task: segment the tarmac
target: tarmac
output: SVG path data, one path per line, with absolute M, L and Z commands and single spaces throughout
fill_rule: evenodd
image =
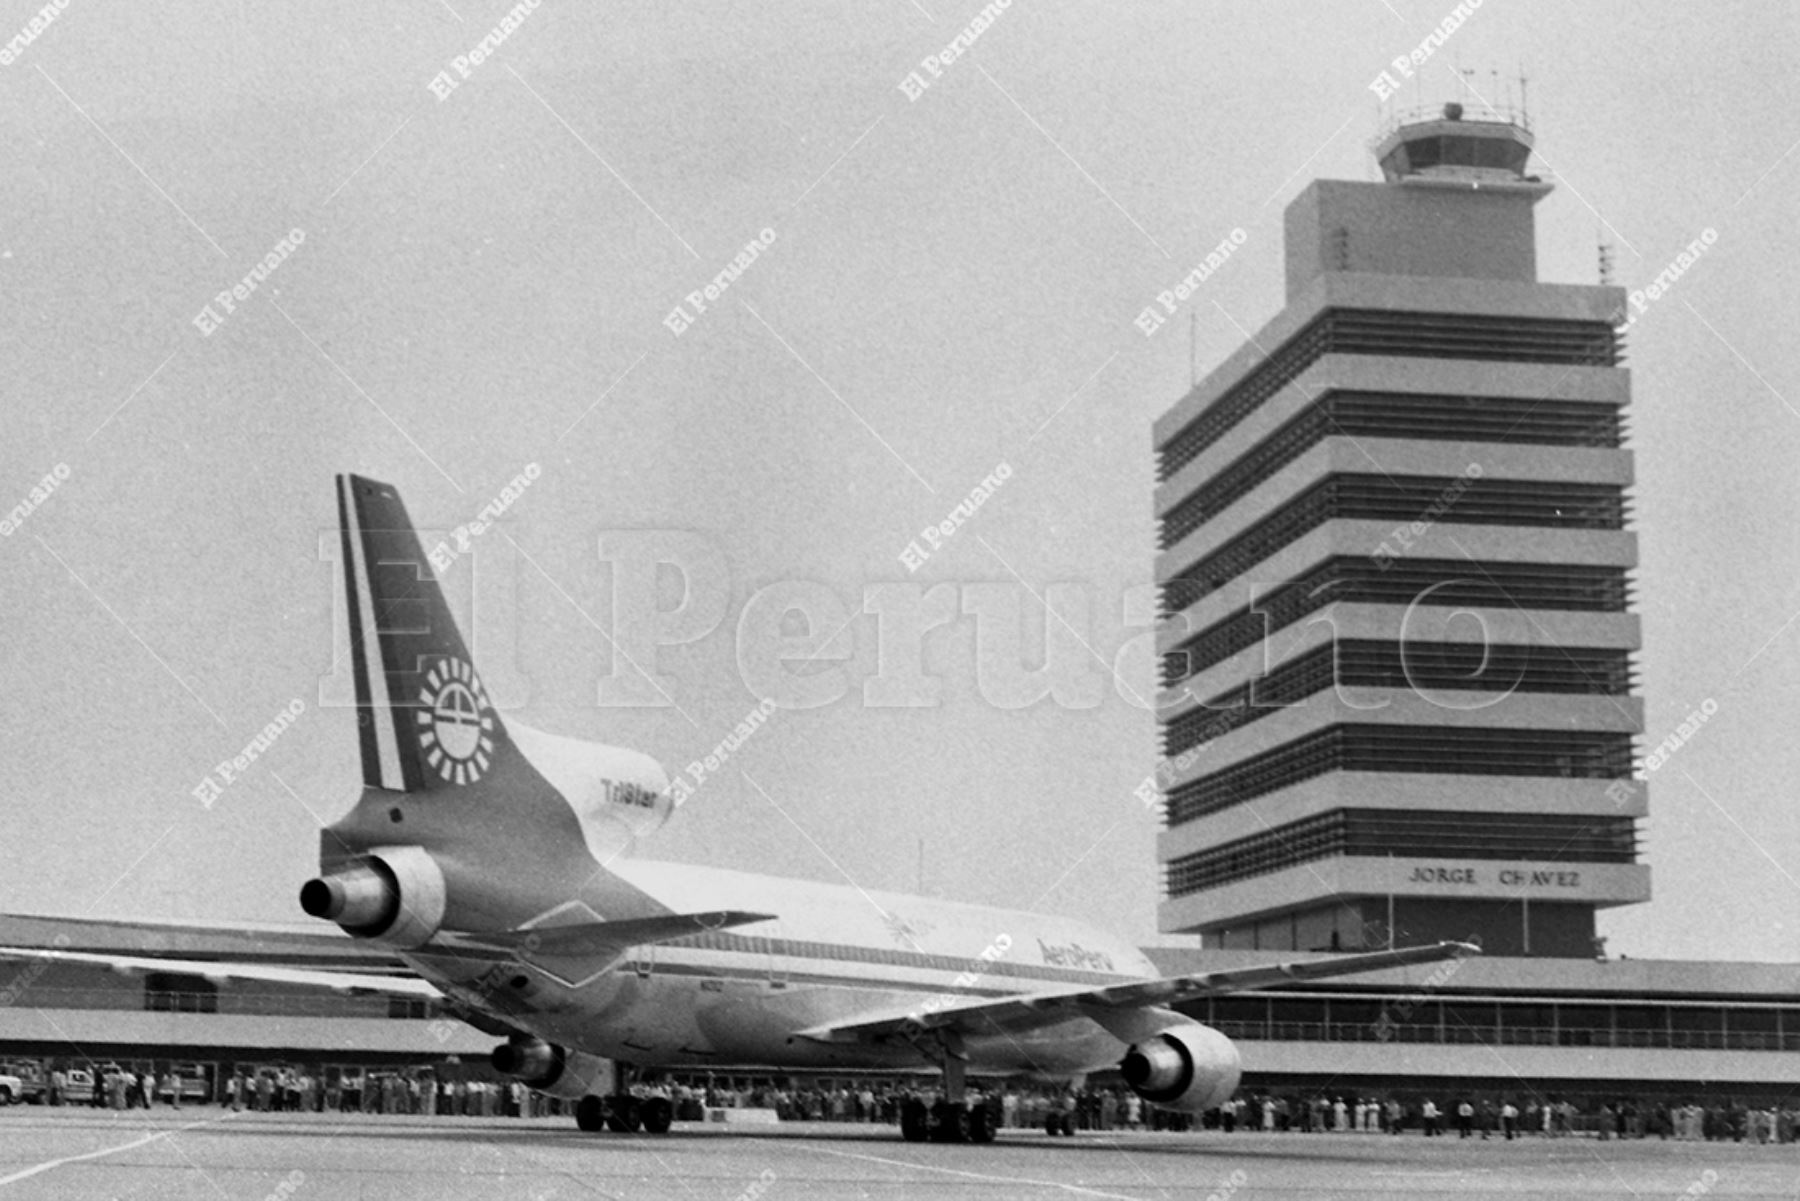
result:
M 1525 1138 L 1512 1142 L 1367 1135 L 1093 1133 L 1055 1139 L 1030 1131 L 1007 1132 L 992 1146 L 907 1145 L 890 1127 L 795 1122 L 759 1129 L 680 1124 L 666 1137 L 581 1134 L 570 1120 L 226 1113 L 215 1107 L 129 1112 L 14 1107 L 0 1111 L 0 1201 L 18 1198 L 212 1198 L 293 1201 L 407 1198 L 554 1201 L 584 1198 L 681 1198 L 685 1201 L 779 1201 L 786 1198 L 952 1199 L 1191 1198 L 1243 1201 L 1252 1199 L 1569 1198 L 1795 1197 L 1800 1191 L 1800 1146 Z

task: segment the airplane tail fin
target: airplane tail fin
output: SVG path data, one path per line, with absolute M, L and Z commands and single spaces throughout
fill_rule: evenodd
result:
M 501 719 L 482 683 L 397 489 L 359 476 L 342 475 L 337 485 L 364 790 L 353 810 L 321 832 L 321 877 L 301 899 L 308 912 L 338 920 L 343 889 L 368 883 L 353 867 L 366 859 L 380 860 L 401 894 L 438 898 L 417 903 L 418 912 L 437 915 L 418 929 L 435 928 L 439 918 L 458 930 L 503 929 L 544 913 L 549 897 L 568 912 L 557 921 L 650 916 L 663 910 L 604 868 L 637 837 L 666 819 L 673 807 L 666 774 L 650 755 L 554 735 Z M 344 926 L 356 934 L 375 921 L 370 918 Z
M 396 488 L 355 475 L 340 475 L 337 488 L 363 776 L 366 787 L 410 794 L 457 788 L 531 768 L 511 744 L 504 724 L 491 704 Z

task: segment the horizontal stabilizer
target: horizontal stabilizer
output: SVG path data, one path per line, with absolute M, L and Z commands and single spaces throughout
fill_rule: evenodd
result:
M 666 942 L 711 931 L 776 919 L 772 914 L 725 910 L 670 915 L 643 919 L 592 922 L 485 934 L 462 934 L 455 936 L 455 943 L 549 959 L 579 959 L 612 958 L 632 946 Z

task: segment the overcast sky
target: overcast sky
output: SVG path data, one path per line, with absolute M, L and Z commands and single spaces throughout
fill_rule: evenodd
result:
M 530 462 L 542 475 L 448 575 L 459 611 L 478 572 L 480 667 L 507 714 L 546 730 L 635 746 L 679 771 L 756 705 L 772 600 L 807 597 L 838 640 L 807 673 L 828 704 L 774 715 L 643 853 L 895 889 L 928 893 L 1079 915 L 1150 942 L 1160 886 L 1153 816 L 1132 795 L 1157 760 L 1142 621 L 1153 561 L 1151 420 L 1282 305 L 1281 210 L 1314 177 L 1370 179 L 1376 77 L 1446 18 L 1448 0 L 1289 4 L 1062 4 L 1017 0 L 936 76 L 922 66 L 981 11 L 977 3 L 539 5 L 466 80 L 456 65 L 507 13 L 501 2 L 187 6 L 75 0 L 0 72 L 4 402 L 0 502 L 9 510 L 60 463 L 69 478 L 0 545 L 7 829 L 0 847 L 0 909 L 299 922 L 294 892 L 315 866 L 317 826 L 346 812 L 359 783 L 352 713 L 342 706 L 332 473 L 351 470 L 397 484 L 421 526 L 465 524 Z M 1651 780 L 1646 842 L 1656 900 L 1602 919 L 1615 953 L 1800 960 L 1799 590 L 1800 373 L 1788 316 L 1795 255 L 1796 17 L 1788 5 L 1487 1 L 1420 70 L 1427 102 L 1525 71 L 1549 197 L 1537 207 L 1541 278 L 1594 283 L 1597 237 L 1611 230 L 1620 285 L 1641 288 L 1709 226 L 1718 242 L 1629 332 L 1648 746 L 1710 697 L 1718 712 Z M 716 629 L 654 658 L 673 705 L 601 708 L 614 594 L 603 538 L 675 530 L 706 576 Z M 863 703 L 879 655 L 865 596 L 882 587 L 931 587 L 953 619 L 925 636 L 937 703 L 904 709 Z M 1081 642 L 1063 638 L 1064 698 L 1040 700 L 977 664 L 1039 659 L 1051 585 Z M 1131 321 L 1236 226 L 1247 242 L 1153 338 Z M 913 574 L 898 556 L 1003 461 L 1011 478 Z M 192 791 L 296 698 L 306 709 L 265 755 L 205 806 Z M 214 301 L 296 228 L 304 238 L 233 312 Z M 766 229 L 774 240 L 703 313 L 685 302 Z M 37 2 L 0 4 L 0 38 L 27 25 Z

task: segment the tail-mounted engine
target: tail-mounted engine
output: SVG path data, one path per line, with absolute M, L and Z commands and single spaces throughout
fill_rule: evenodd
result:
M 521 1036 L 495 1047 L 490 1057 L 491 1064 L 498 1073 L 518 1079 L 534 1091 L 566 1099 L 578 1100 L 592 1093 L 605 1091 L 608 1061 L 589 1053 L 570 1050 L 535 1037 Z
M 423 945 L 440 929 L 447 903 L 447 889 L 443 871 L 434 858 L 420 847 L 377 847 L 363 857 L 307 882 L 300 891 L 300 905 L 308 915 L 337 922 L 348 934 L 409 950 Z
M 1198 1114 L 1223 1104 L 1236 1092 L 1241 1073 L 1241 1062 L 1236 1046 L 1221 1032 L 1197 1022 L 1173 1027 L 1131 1046 L 1119 1066 L 1128 1085 L 1145 1101 L 1176 1110 Z

